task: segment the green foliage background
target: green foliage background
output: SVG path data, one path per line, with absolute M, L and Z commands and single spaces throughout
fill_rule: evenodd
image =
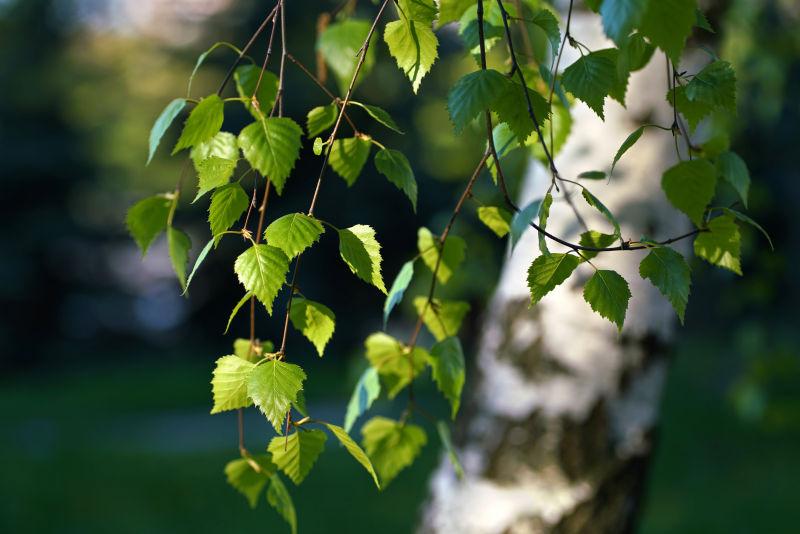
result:
M 179 44 L 90 24 L 90 3 L 49 0 L 0 1 L 0 120 L 4 233 L 0 294 L 6 313 L 1 327 L 0 452 L 7 460 L 0 486 L 0 530 L 12 532 L 197 532 L 285 527 L 266 507 L 250 514 L 243 499 L 225 484 L 221 469 L 236 451 L 234 415 L 208 417 L 208 379 L 215 357 L 230 350 L 219 329 L 239 294 L 227 260 L 209 260 L 204 276 L 214 284 L 196 284 L 191 302 L 180 299 L 168 265 L 151 258 L 142 267 L 119 217 L 133 200 L 172 187 L 181 163 L 159 154 L 145 172 L 147 131 L 166 101 L 184 83 L 203 44 L 221 39 L 242 42 L 261 15 L 256 3 L 242 3 L 203 22 L 198 38 Z M 744 230 L 744 278 L 736 278 L 693 260 L 693 292 L 665 400 L 663 425 L 641 532 L 790 532 L 794 482 L 800 474 L 800 344 L 796 327 L 798 226 L 791 203 L 800 193 L 795 147 L 800 137 L 800 107 L 792 95 L 800 94 L 800 14 L 790 1 L 725 1 L 710 14 L 723 42 L 721 56 L 735 63 L 740 81 L 740 125 L 733 147 L 748 161 L 754 180 L 750 209 L 772 234 L 778 251 L 770 255 L 754 231 Z M 417 246 L 411 229 L 419 223 L 440 229 L 462 181 L 483 146 L 479 136 L 452 137 L 443 94 L 470 66 L 447 52 L 456 49 L 456 38 L 442 39 L 439 61 L 413 101 L 384 44 L 378 44 L 375 72 L 363 82 L 365 100 L 388 109 L 404 131 L 422 131 L 422 135 L 391 138 L 409 156 L 423 190 L 415 223 L 403 197 L 374 171 L 350 191 L 338 179 L 326 185 L 326 211 L 359 214 L 350 224 L 367 221 L 377 228 L 385 248 L 409 252 Z M 301 488 L 292 488 L 303 532 L 326 532 L 334 516 L 344 532 L 370 531 L 379 521 L 386 532 L 408 532 L 415 522 L 429 472 L 436 462 L 436 447 L 426 447 L 417 467 L 405 472 L 381 495 L 339 447 L 331 447 Z M 363 337 L 380 327 L 382 297 L 353 283 L 350 272 L 306 265 L 310 289 L 353 325 L 338 331 L 321 362 L 312 350 L 298 361 L 314 362 L 315 378 L 306 396 L 316 413 L 337 422 L 360 371 Z M 466 273 L 446 288 L 471 301 L 464 341 L 474 343 L 475 324 L 498 271 L 501 247 L 473 216 L 458 222 L 458 233 L 471 241 Z M 289 77 L 290 104 L 300 113 L 324 101 L 299 75 Z M 221 52 L 194 81 L 200 95 L 213 91 L 230 59 Z M 297 16 L 289 19 L 292 50 L 307 50 L 315 21 Z M 247 422 L 254 450 L 261 446 L 269 424 L 254 412 Z M 436 397 L 432 382 L 421 391 L 446 414 L 450 408 Z M 397 273 L 406 254 L 386 258 L 386 272 Z M 306 207 L 288 191 L 286 213 Z M 408 300 L 399 329 L 413 321 L 412 298 Z M 196 209 L 193 224 L 204 229 L 204 212 Z M 231 326 L 240 336 L 246 327 L 243 316 Z M 313 177 L 316 168 L 298 169 Z

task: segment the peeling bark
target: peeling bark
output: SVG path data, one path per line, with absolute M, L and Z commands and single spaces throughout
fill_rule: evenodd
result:
M 420 531 L 430 533 L 488 534 L 513 533 L 625 533 L 633 530 L 651 450 L 660 394 L 667 370 L 666 349 L 672 339 L 675 315 L 668 302 L 637 273 L 644 252 L 613 252 L 600 255 L 593 263 L 618 271 L 629 283 L 633 292 L 623 333 L 594 313 L 582 298 L 582 285 L 591 273 L 591 266 L 580 266 L 578 274 L 530 309 L 526 270 L 538 252 L 537 235 L 529 230 L 507 261 L 485 318 L 475 370 L 469 378 L 472 392 L 457 443 L 466 472 L 465 481 L 457 480 L 445 458 L 431 479 L 431 497 L 425 509 Z M 556 160 L 563 177 L 573 177 L 584 171 L 609 168 L 619 144 L 644 121 L 672 124 L 671 111 L 665 100 L 667 81 L 663 56 L 657 53 L 647 68 L 631 77 L 627 110 L 608 98 L 605 124 L 580 102 L 572 109 L 575 121 L 570 139 Z M 671 133 L 650 129 L 618 165 L 609 184 L 593 181 L 589 187 L 621 219 L 624 237 L 679 235 L 688 229 L 688 221 L 669 205 L 660 189 L 660 174 L 677 160 Z M 581 230 L 563 196 L 554 201 L 548 226 L 553 233 L 575 239 Z M 594 50 L 606 46 L 598 16 L 573 14 L 573 33 Z M 521 204 L 543 195 L 550 178 L 545 168 L 534 161 L 526 172 Z M 591 228 L 608 231 L 608 223 L 576 194 L 575 203 Z M 563 66 L 574 61 L 575 50 L 566 49 Z

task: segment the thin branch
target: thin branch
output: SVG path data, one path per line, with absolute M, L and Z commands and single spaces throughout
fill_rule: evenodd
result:
M 319 78 L 312 73 L 303 63 L 298 60 L 290 53 L 286 57 L 292 62 L 305 74 L 328 96 L 340 107 L 341 113 L 344 113 L 344 117 L 356 135 L 359 131 L 351 119 L 347 114 L 340 98 L 330 91 Z

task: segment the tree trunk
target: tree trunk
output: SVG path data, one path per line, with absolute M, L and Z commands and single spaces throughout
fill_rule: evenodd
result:
M 424 512 L 421 531 L 452 534 L 529 533 L 621 533 L 633 531 L 652 447 L 660 395 L 667 370 L 666 352 L 675 324 L 675 314 L 667 300 L 637 273 L 643 252 L 607 252 L 592 260 L 597 266 L 616 270 L 629 282 L 632 294 L 623 333 L 592 311 L 582 296 L 582 286 L 593 270 L 588 265 L 531 309 L 526 272 L 538 250 L 536 232 L 529 230 L 508 260 L 486 315 L 475 370 L 469 377 L 471 396 L 457 444 L 467 477 L 459 482 L 445 457 L 431 480 L 431 497 Z M 666 101 L 667 75 L 663 54 L 657 51 L 647 68 L 631 77 L 627 110 L 607 98 L 605 123 L 582 103 L 574 104 L 572 135 L 556 161 L 563 177 L 571 178 L 590 170 L 607 170 L 621 142 L 644 121 L 670 126 L 673 114 Z M 688 230 L 688 222 L 668 204 L 660 188 L 661 172 L 677 160 L 671 132 L 651 128 L 621 161 L 609 183 L 599 181 L 586 184 L 620 218 L 625 238 L 673 236 Z M 547 228 L 554 234 L 575 239 L 582 229 L 564 198 L 555 199 Z M 572 20 L 572 34 L 595 51 L 606 46 L 598 16 L 576 13 Z M 526 174 L 520 205 L 543 195 L 551 177 L 542 165 L 533 161 Z M 572 198 L 590 228 L 608 232 L 610 225 L 577 194 Z M 569 65 L 578 53 L 568 46 L 561 65 Z

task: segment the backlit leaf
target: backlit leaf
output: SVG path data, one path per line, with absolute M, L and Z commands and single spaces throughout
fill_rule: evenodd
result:
M 425 368 L 429 357 L 424 350 L 418 347 L 411 349 L 389 335 L 382 333 L 373 333 L 365 340 L 366 356 L 372 367 L 377 370 L 383 383 L 386 387 L 385 390 L 389 398 L 393 398 L 416 376 Z
M 440 251 L 438 239 L 434 237 L 428 229 L 423 227 L 418 230 L 418 249 L 425 265 L 433 272 L 436 268 L 437 262 L 439 263 L 436 275 L 438 281 L 443 284 L 446 284 L 464 260 L 465 256 L 466 243 L 463 239 L 457 236 L 449 235 L 442 249 L 441 260 L 439 260 Z
M 381 486 L 377 474 L 368 456 L 354 440 L 349 435 L 342 427 L 328 423 L 324 424 L 334 435 L 347 450 L 355 460 L 359 462 L 367 471 L 372 477 L 374 482 L 379 490 Z
M 376 169 L 407 196 L 411 203 L 414 211 L 416 212 L 417 198 L 417 185 L 413 171 L 409 162 L 405 155 L 400 151 L 392 149 L 381 149 L 376 154 L 374 158 L 374 162 Z
M 593 310 L 616 325 L 620 332 L 622 328 L 631 294 L 628 284 L 624 278 L 614 271 L 610 270 L 597 270 L 585 284 L 583 294 L 585 300 Z
M 538 303 L 545 295 L 569 278 L 582 260 L 576 255 L 563 253 L 553 253 L 538 256 L 531 265 L 528 272 L 528 284 L 531 294 L 531 305 Z
M 217 188 L 212 195 L 208 211 L 209 215 L 208 219 L 212 235 L 219 239 L 218 234 L 227 230 L 237 221 L 247 209 L 249 202 L 248 196 L 239 183 L 235 182 L 230 184 Z
M 250 372 L 247 387 L 247 394 L 270 422 L 278 433 L 282 434 L 286 416 L 292 404 L 303 387 L 303 383 L 306 378 L 305 372 L 297 365 L 281 361 L 277 359 L 271 359 L 258 365 Z M 283 438 L 279 447 L 283 449 Z
M 385 329 L 389 317 L 394 307 L 402 301 L 405 292 L 414 274 L 414 261 L 412 260 L 403 264 L 403 265 L 391 286 L 390 290 L 386 298 L 383 311 L 384 329 Z
M 480 206 L 478 210 L 479 219 L 500 238 L 504 237 L 510 230 L 510 223 L 512 218 L 512 214 L 502 208 L 494 206 Z
M 250 64 L 251 65 L 241 65 L 237 67 L 234 73 L 234 78 L 239 96 L 247 100 L 245 107 L 257 121 L 264 115 L 269 115 L 275 101 L 277 94 L 279 81 L 276 75 L 269 71 L 264 71 L 258 66 Z M 256 91 L 258 85 L 258 90 L 255 96 L 259 106 L 260 113 L 256 111 L 251 103 L 251 99 Z M 261 79 L 259 84 L 259 76 Z
M 706 207 L 711 201 L 714 195 L 716 184 L 716 168 L 707 160 L 701 159 L 681 162 L 667 170 L 662 177 L 662 187 L 668 199 L 673 206 L 686 214 L 696 226 L 702 226 Z
M 349 432 L 352 428 L 357 418 L 367 411 L 380 394 L 381 389 L 378 371 L 373 367 L 368 367 L 362 374 L 354 389 L 350 399 L 348 403 L 345 417 L 344 428 Z
M 384 488 L 404 469 L 412 464 L 427 441 L 427 436 L 422 428 L 414 424 L 397 422 L 383 417 L 374 417 L 363 426 L 362 431 L 363 439 L 362 443 L 378 474 Z
M 352 138 L 336 139 L 330 150 L 329 162 L 334 171 L 344 179 L 348 186 L 352 186 L 358 178 L 368 158 L 372 144 L 370 141 L 361 137 L 350 137 Z
M 269 455 L 265 454 L 261 454 L 251 456 L 247 458 L 242 458 L 231 461 L 225 466 L 224 470 L 229 484 L 246 497 L 251 508 L 255 508 L 259 495 L 268 481 L 270 476 L 275 473 L 276 467 L 272 463 Z
M 375 230 L 368 225 L 356 225 L 338 231 L 340 241 L 339 246 L 340 255 L 353 273 L 364 281 L 373 285 L 386 295 L 386 291 L 381 272 L 381 264 L 380 245 L 375 236 Z
M 423 78 L 430 70 L 437 57 L 438 40 L 429 25 L 413 20 L 404 19 L 387 23 L 384 32 L 384 39 L 389 49 L 390 54 L 394 57 L 400 70 L 408 77 L 412 84 L 413 92 L 417 92 Z
M 334 103 L 316 107 L 309 111 L 307 115 L 307 133 L 309 138 L 316 136 L 329 128 L 333 126 L 338 116 L 338 105 Z
M 457 335 L 464 317 L 469 312 L 470 306 L 467 302 L 457 301 L 442 300 L 434 298 L 430 304 L 427 303 L 427 297 L 421 296 L 415 298 L 413 302 L 418 315 L 422 315 L 424 324 L 436 339 L 437 341 L 441 341 L 448 337 Z
M 352 18 L 348 18 L 331 24 L 318 36 L 317 49 L 333 72 L 338 83 L 341 95 L 345 94 L 353 76 L 358 59 L 358 54 L 368 34 L 371 25 L 369 21 Z M 374 64 L 374 47 L 370 46 L 367 51 L 364 63 L 358 76 L 357 83 L 367 76 L 371 71 Z
M 335 315 L 328 307 L 320 303 L 303 298 L 293 297 L 290 313 L 290 319 L 294 327 L 304 335 L 307 339 L 313 343 L 320 357 L 322 357 L 325 347 L 333 335 L 335 328 Z
M 742 275 L 740 260 L 741 252 L 741 238 L 739 229 L 732 215 L 724 215 L 712 219 L 708 224 L 708 231 L 702 232 L 696 238 L 694 244 L 695 254 L 712 264 L 732 271 L 737 274 Z
M 327 437 L 324 431 L 315 429 L 307 430 L 301 428 L 292 433 L 288 437 L 278 436 L 271 440 L 268 449 L 276 466 L 298 486 L 306 477 L 324 449 Z
M 270 484 L 267 493 L 267 501 L 290 526 L 292 534 L 297 534 L 297 522 L 296 511 L 293 502 L 289 493 L 277 472 L 270 477 Z
M 282 250 L 286 255 L 290 259 L 301 253 L 314 244 L 324 232 L 324 227 L 316 218 L 300 213 L 290 213 L 275 220 L 266 228 L 264 236 L 269 245 L 276 247 Z
M 271 315 L 274 300 L 285 281 L 289 265 L 289 261 L 285 254 L 279 248 L 263 244 L 256 244 L 238 256 L 234 264 L 234 269 L 240 281 L 247 291 L 252 292 L 257 299 L 264 305 Z
M 185 148 L 190 148 L 200 143 L 207 141 L 212 138 L 220 131 L 224 118 L 224 104 L 221 98 L 217 94 L 212 94 L 200 101 L 191 112 L 188 117 L 180 137 L 175 147 L 172 152 L 173 155 L 181 150 Z
M 238 143 L 243 152 L 246 159 L 254 169 L 271 180 L 277 191 L 280 195 L 287 180 L 299 155 L 301 144 L 302 128 L 291 119 L 284 117 L 273 117 L 254 122 L 242 129 L 238 137 Z
M 460 406 L 462 389 L 465 381 L 465 365 L 462 347 L 458 337 L 449 337 L 437 343 L 431 348 L 430 353 L 433 378 L 438 388 L 450 402 L 451 408 L 451 416 L 454 420 Z
M 250 406 L 252 402 L 248 395 L 248 382 L 250 374 L 256 366 L 252 363 L 235 355 L 222 356 L 217 360 L 211 383 L 214 402 L 211 414 Z

